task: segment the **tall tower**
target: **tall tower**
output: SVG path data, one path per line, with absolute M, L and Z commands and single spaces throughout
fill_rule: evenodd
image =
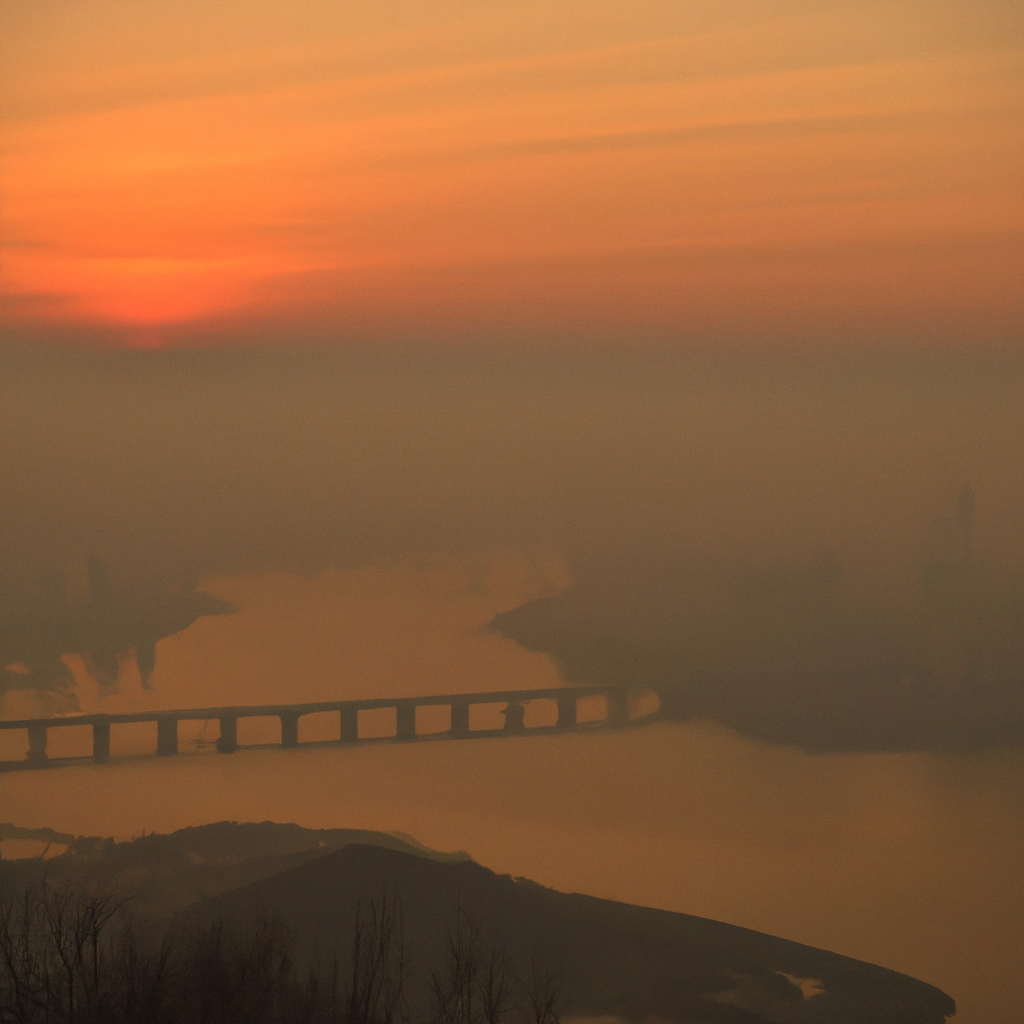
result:
M 975 512 L 975 495 L 969 484 L 964 484 L 960 490 L 957 498 L 953 522 L 955 541 L 957 548 L 957 559 L 961 565 L 965 567 L 970 564 Z

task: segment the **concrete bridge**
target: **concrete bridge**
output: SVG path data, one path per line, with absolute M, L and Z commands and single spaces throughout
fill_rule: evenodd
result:
M 156 723 L 155 756 L 173 756 L 179 752 L 179 723 L 218 721 L 220 733 L 213 744 L 220 753 L 272 746 L 283 748 L 389 742 L 411 742 L 446 739 L 453 740 L 551 734 L 596 729 L 618 729 L 636 726 L 658 718 L 658 710 L 632 709 L 628 687 L 590 686 L 455 694 L 407 698 L 379 698 L 280 705 L 237 706 L 113 714 L 96 714 L 0 721 L 0 731 L 21 730 L 25 735 L 27 750 L 23 759 L 0 761 L 0 771 L 5 771 L 110 761 L 112 729 L 130 723 Z M 51 757 L 47 750 L 51 730 L 91 726 L 91 754 Z M 270 717 L 280 720 L 280 744 L 238 743 L 239 720 Z M 299 722 L 303 716 L 326 713 L 337 713 L 337 735 L 332 739 L 299 742 Z M 360 712 L 394 709 L 392 734 L 361 736 Z M 417 708 L 448 707 L 451 725 L 446 731 L 418 732 Z M 503 705 L 504 726 L 500 728 L 471 728 L 471 707 Z M 556 714 L 554 723 L 527 725 L 525 706 L 535 701 L 552 701 Z M 597 697 L 598 714 L 579 718 L 580 701 Z

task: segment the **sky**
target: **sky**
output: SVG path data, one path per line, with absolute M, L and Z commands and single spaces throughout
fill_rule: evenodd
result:
M 0 775 L 0 821 L 121 837 L 228 818 L 393 829 L 540 883 L 728 920 L 904 970 L 951 992 L 964 1024 L 1016 1024 L 1024 995 L 1017 962 L 1024 937 L 1024 355 L 1021 351 L 1024 199 L 1024 19 L 1016 2 L 557 3 L 0 0 L 0 716 L 407 695 L 615 680 L 662 691 L 669 719 L 645 732 L 214 756 L 197 725 L 178 758 Z M 114 754 L 150 749 L 147 730 L 113 731 Z M 24 755 L 24 736 L 0 732 L 0 759 Z M 87 740 L 68 729 L 52 742 L 73 753 Z M 273 721 L 246 735 L 274 741 Z
M 5 0 L 0 7 L 0 247 L 0 323 L 12 337 L 146 345 L 290 340 L 460 343 L 617 342 L 1006 344 L 1019 340 L 1024 213 L 1021 133 L 1024 20 L 1013 0 L 830 3 L 735 0 L 709 6 L 661 0 L 626 5 L 592 0 L 553 4 L 413 0 L 379 3 L 90 0 Z

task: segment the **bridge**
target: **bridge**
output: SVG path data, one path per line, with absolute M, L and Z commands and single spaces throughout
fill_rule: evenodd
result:
M 156 723 L 154 756 L 165 757 L 179 754 L 179 725 L 183 722 L 219 722 L 219 734 L 212 744 L 219 753 L 228 754 L 242 749 L 291 748 L 314 746 L 466 739 L 555 734 L 594 729 L 621 729 L 641 725 L 659 718 L 658 711 L 632 707 L 630 688 L 610 686 L 559 687 L 555 688 L 321 702 L 280 705 L 235 706 L 111 714 L 86 714 L 19 720 L 0 720 L 0 731 L 24 731 L 27 747 L 23 759 L 0 761 L 0 772 L 111 761 L 111 732 L 118 726 L 134 723 Z M 91 726 L 91 753 L 52 757 L 46 752 L 51 730 Z M 238 726 L 239 720 L 277 718 L 280 722 L 280 743 L 239 743 Z M 300 741 L 299 724 L 303 716 L 326 713 L 337 714 L 337 730 L 334 738 Z M 393 709 L 392 732 L 371 736 L 361 729 L 360 712 Z M 429 732 L 418 730 L 418 708 L 448 707 L 450 726 L 445 730 Z M 471 727 L 471 708 L 502 705 L 503 727 Z M 526 707 L 539 700 L 554 703 L 555 721 L 548 724 L 527 724 Z M 598 713 L 580 720 L 580 701 L 597 697 Z

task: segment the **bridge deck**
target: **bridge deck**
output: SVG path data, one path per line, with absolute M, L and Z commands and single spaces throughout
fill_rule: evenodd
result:
M 58 717 L 0 721 L 0 730 L 23 730 L 27 735 L 27 751 L 24 759 L 0 761 L 0 771 L 6 771 L 94 762 L 101 763 L 111 760 L 111 726 L 135 723 L 156 723 L 157 729 L 155 756 L 170 756 L 178 753 L 178 724 L 187 721 L 219 721 L 219 735 L 213 745 L 222 753 L 273 746 L 291 748 L 332 744 L 354 744 L 540 735 L 599 728 L 626 728 L 652 720 L 658 712 L 639 713 L 631 706 L 630 692 L 626 687 L 586 686 L 388 698 L 246 706 L 229 706 L 104 714 L 87 714 Z M 92 728 L 92 754 L 51 758 L 47 753 L 49 730 L 84 725 Z M 282 727 L 280 744 L 239 744 L 237 727 L 240 719 L 277 717 Z M 335 711 L 338 715 L 338 733 L 334 740 L 299 741 L 298 722 L 303 716 Z M 359 711 L 395 709 L 394 734 L 386 736 L 360 736 Z M 450 729 L 426 734 L 417 732 L 416 709 L 437 706 L 450 707 Z M 505 725 L 501 728 L 470 728 L 471 706 L 504 704 Z M 552 725 L 525 725 L 523 704 L 539 700 L 555 701 L 558 720 Z M 592 696 L 605 699 L 605 717 L 579 722 L 578 701 Z

